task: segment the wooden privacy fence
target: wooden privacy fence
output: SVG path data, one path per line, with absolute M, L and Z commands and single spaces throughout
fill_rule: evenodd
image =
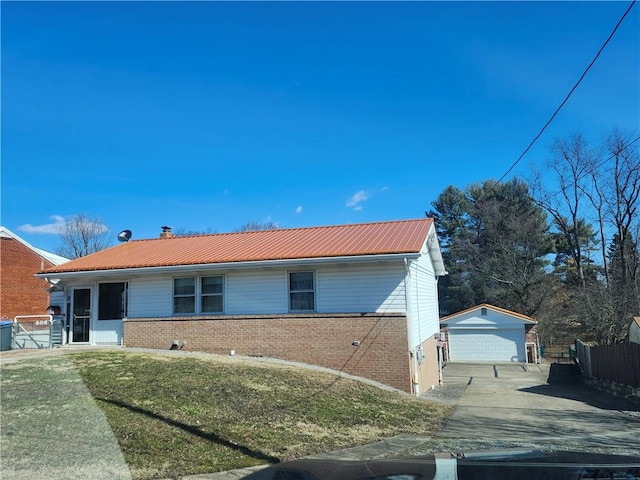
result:
M 576 344 L 577 356 L 582 369 L 586 375 L 598 379 L 616 383 L 634 388 L 640 388 L 640 344 L 635 343 L 591 346 L 585 344 L 577 339 Z

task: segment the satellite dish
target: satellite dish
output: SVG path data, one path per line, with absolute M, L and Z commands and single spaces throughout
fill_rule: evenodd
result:
M 131 230 L 124 230 L 120 232 L 117 237 L 118 241 L 123 242 L 128 242 L 130 239 L 132 235 L 132 234 Z

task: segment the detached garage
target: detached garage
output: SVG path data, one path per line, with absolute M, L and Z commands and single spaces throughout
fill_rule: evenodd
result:
M 535 333 L 536 321 L 530 317 L 514 312 L 486 304 L 482 304 L 442 318 L 440 319 L 441 329 L 445 334 L 447 348 L 448 352 L 447 359 L 452 362 L 537 362 L 537 345 Z

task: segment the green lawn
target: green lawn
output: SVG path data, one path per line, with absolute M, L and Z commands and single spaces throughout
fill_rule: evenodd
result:
M 258 362 L 240 358 L 184 356 L 111 351 L 74 354 L 68 357 L 93 398 L 104 413 L 134 479 L 163 478 L 225 470 L 290 459 L 310 454 L 364 444 L 401 433 L 432 434 L 450 411 L 450 406 L 436 404 L 387 391 L 355 381 L 309 370 Z M 21 361 L 20 383 L 42 377 L 34 366 Z M 12 387 L 10 381 L 3 389 Z

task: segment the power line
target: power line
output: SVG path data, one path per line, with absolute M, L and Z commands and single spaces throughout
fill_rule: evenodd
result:
M 630 4 L 606 40 L 600 48 L 595 56 L 571 89 L 565 98 L 557 108 L 552 115 L 539 132 L 517 159 L 494 185 L 501 183 L 504 178 L 510 173 L 534 145 L 567 102 L 601 54 L 616 32 L 636 2 L 638 0 L 632 0 Z

